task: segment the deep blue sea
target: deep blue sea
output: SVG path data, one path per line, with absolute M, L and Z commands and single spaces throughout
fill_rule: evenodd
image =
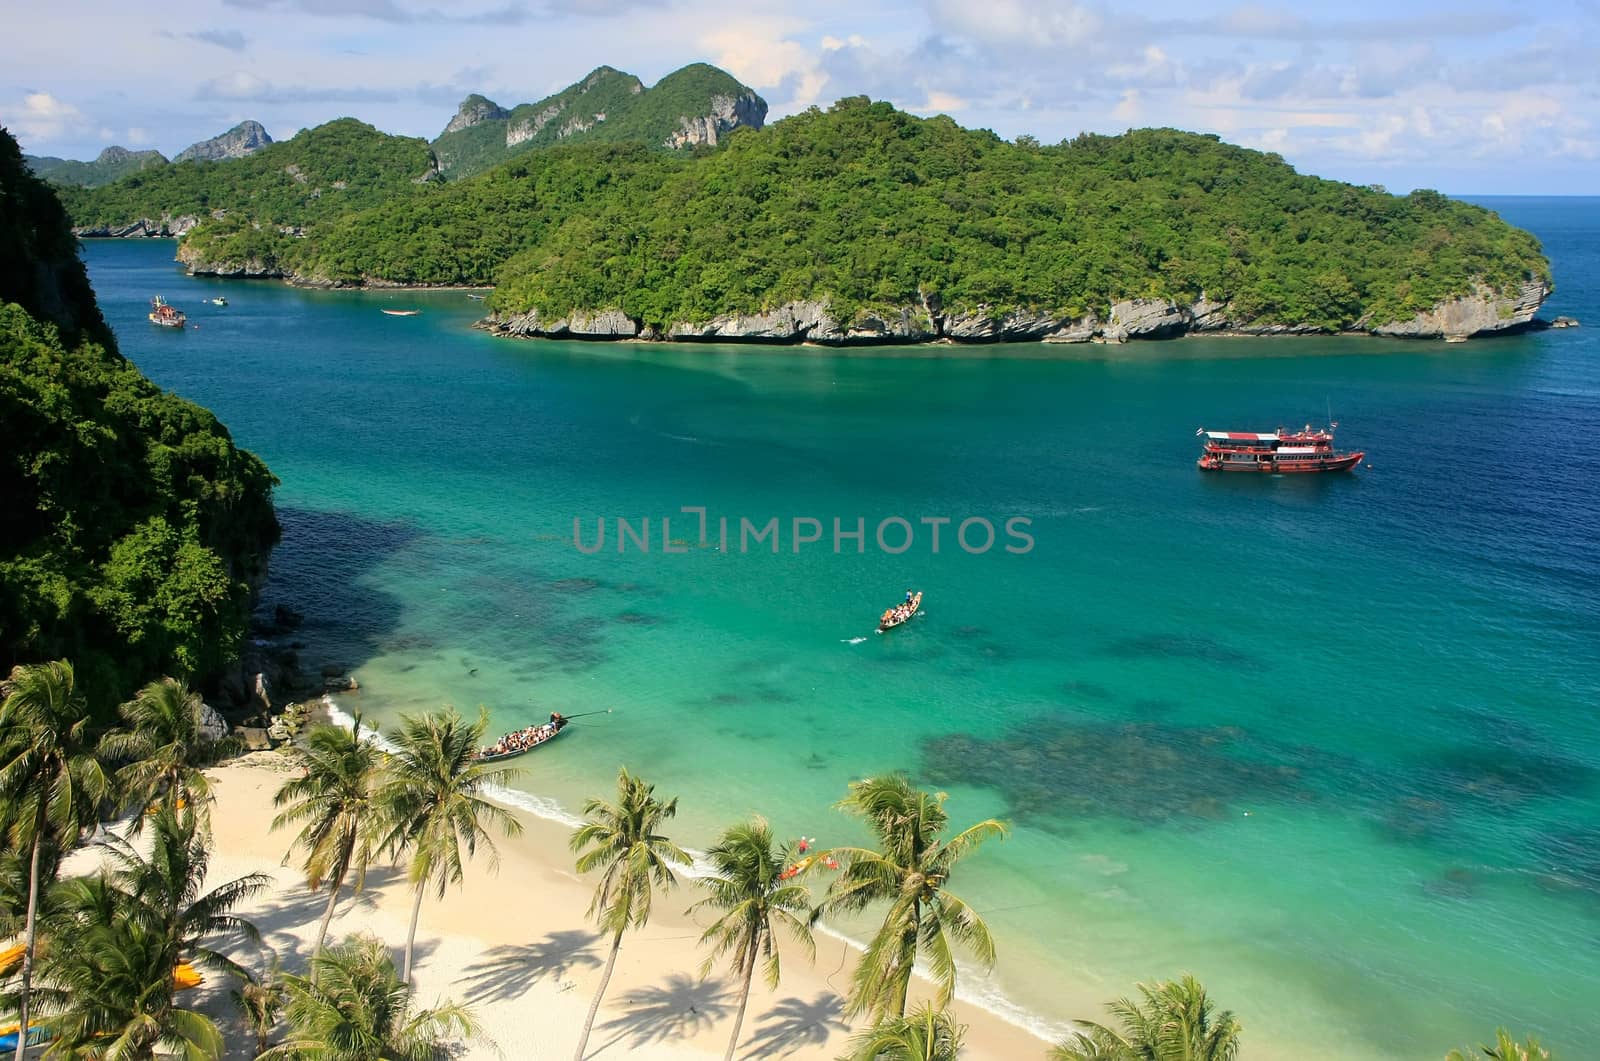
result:
M 443 702 L 490 709 L 500 729 L 562 711 L 613 710 L 526 759 L 525 803 L 557 816 L 607 788 L 623 763 L 681 799 L 678 838 L 695 847 L 752 810 L 827 845 L 860 836 L 831 806 L 851 779 L 897 768 L 947 792 L 954 823 L 1001 815 L 1014 835 L 963 863 L 952 887 L 988 916 L 1002 951 L 994 976 L 964 975 L 965 992 L 1049 1027 L 1087 1016 L 1140 981 L 1193 971 L 1246 1025 L 1246 1058 L 1432 1059 L 1503 1024 L 1538 1033 L 1568 1059 L 1600 1054 L 1600 445 L 1600 199 L 1484 199 L 1545 242 L 1559 286 L 1544 313 L 1576 315 L 1587 327 L 1453 345 L 1357 339 L 1216 339 L 1069 349 L 909 350 L 847 356 L 823 351 L 502 341 L 467 328 L 482 306 L 459 293 L 326 293 L 181 276 L 168 242 L 98 242 L 84 250 L 93 283 L 125 353 L 158 382 L 210 407 L 275 470 L 284 531 L 267 595 L 307 614 L 308 657 L 352 666 L 363 690 L 341 705 L 376 719 Z M 1197 474 L 1197 427 L 1258 430 L 1325 420 L 1371 464 L 1350 476 L 1274 480 Z M 927 593 L 922 617 L 882 637 L 874 621 L 911 586 Z M 146 324 L 147 300 L 159 292 L 198 327 L 174 335 Z M 616 551 L 616 518 L 650 523 L 651 550 Z M 952 539 L 968 518 L 996 526 L 995 546 L 970 553 Z M 897 516 L 914 532 L 904 553 L 879 549 L 873 528 Z M 740 519 L 759 527 L 778 517 L 781 541 L 739 549 Z M 1006 553 L 1005 519 L 1026 518 L 1031 550 Z M 817 519 L 824 540 L 793 548 L 794 519 Z M 709 547 L 685 505 L 708 509 Z M 833 519 L 867 536 L 832 544 Z

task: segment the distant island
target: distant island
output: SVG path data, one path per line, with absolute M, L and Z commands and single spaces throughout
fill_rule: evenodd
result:
M 723 71 L 697 63 L 651 86 L 607 66 L 545 100 L 508 109 L 480 95 L 469 96 L 435 142 L 392 136 L 344 118 L 233 160 L 155 166 L 101 187 L 60 189 L 80 235 L 182 235 L 179 257 L 195 275 L 280 278 L 313 287 L 493 285 L 485 327 L 506 336 L 843 344 L 1000 341 L 1109 342 L 1201 332 L 1257 335 L 1335 333 L 1458 338 L 1527 328 L 1551 289 L 1550 267 L 1536 239 L 1485 210 L 1426 190 L 1404 195 L 1297 174 L 1281 157 L 1168 128 L 1082 136 L 1052 146 L 963 128 L 947 117 L 922 119 L 860 97 L 765 124 L 766 103 Z

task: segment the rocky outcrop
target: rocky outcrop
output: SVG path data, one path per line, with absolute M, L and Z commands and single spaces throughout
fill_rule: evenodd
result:
M 552 120 L 561 114 L 562 107 L 558 104 L 550 104 L 523 119 L 511 123 L 507 126 L 505 142 L 506 147 L 510 148 L 533 138 Z
M 245 120 L 219 136 L 193 144 L 173 158 L 174 163 L 195 160 L 216 161 L 246 157 L 273 142 L 262 125 L 254 120 Z
M 1464 338 L 1519 330 L 1528 327 L 1551 289 L 1544 280 L 1531 280 L 1520 285 L 1516 290 L 1501 295 L 1480 282 L 1472 294 L 1445 301 L 1407 320 L 1382 323 L 1370 329 L 1375 335 L 1411 338 Z
M 467 96 L 459 106 L 457 113 L 449 122 L 441 135 L 463 130 L 488 121 L 506 120 L 511 113 L 478 93 Z
M 623 339 L 841 345 L 912 344 L 937 341 L 967 344 L 1040 341 L 1055 344 L 1174 338 L 1192 333 L 1256 336 L 1327 334 L 1329 329 L 1313 324 L 1235 320 L 1233 306 L 1203 296 L 1188 305 L 1164 299 L 1134 299 L 1112 302 L 1105 320 L 1093 312 L 1074 317 L 1021 307 L 998 312 L 982 305 L 966 311 L 944 313 L 937 297 L 924 297 L 918 304 L 860 311 L 852 320 L 840 322 L 824 300 L 796 300 L 762 312 L 722 314 L 702 322 L 678 321 L 659 331 L 618 311 L 578 312 L 546 321 L 536 312 L 486 319 L 478 325 L 498 335 L 551 338 Z M 1577 326 L 1569 317 L 1552 324 L 1533 318 L 1550 287 L 1537 279 L 1501 296 L 1480 283 L 1475 294 L 1446 301 L 1410 321 L 1374 326 L 1364 319 L 1346 329 L 1344 333 L 1425 338 L 1461 338 L 1527 328 Z
M 237 260 L 209 260 L 188 240 L 179 245 L 175 258 L 187 268 L 191 275 L 236 279 L 253 279 L 282 278 L 286 275 L 276 263 L 252 258 Z
M 202 220 L 194 215 L 180 215 L 175 217 L 165 213 L 160 219 L 142 218 L 126 223 L 114 225 L 109 224 L 76 226 L 72 229 L 74 235 L 80 238 L 144 238 L 151 237 L 168 238 L 184 236 Z
M 681 148 L 693 146 L 716 146 L 720 136 L 739 126 L 760 130 L 763 126 L 767 110 L 767 102 L 750 90 L 735 96 L 719 94 L 712 97 L 708 112 L 701 115 L 679 117 L 679 128 L 667 137 L 664 145 L 671 148 Z

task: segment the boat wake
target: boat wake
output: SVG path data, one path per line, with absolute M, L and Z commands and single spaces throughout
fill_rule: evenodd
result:
M 863 636 L 858 637 L 845 639 L 841 639 L 841 643 L 853 645 L 863 643 L 869 639 Z

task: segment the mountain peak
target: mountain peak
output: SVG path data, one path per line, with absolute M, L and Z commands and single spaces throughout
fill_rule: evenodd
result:
M 195 143 L 178 154 L 172 161 L 207 160 L 212 161 L 245 157 L 273 142 L 264 127 L 254 120 L 245 120 L 221 135 Z
M 503 120 L 509 116 L 509 112 L 481 94 L 474 93 L 467 96 L 459 106 L 457 113 L 448 123 L 441 136 L 469 128 L 487 121 Z

